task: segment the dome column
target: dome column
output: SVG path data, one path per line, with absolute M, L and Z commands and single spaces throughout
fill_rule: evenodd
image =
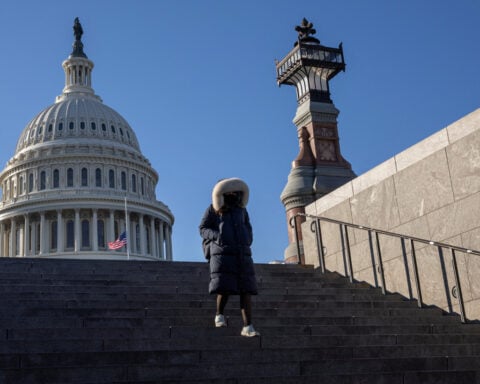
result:
M 165 260 L 165 223 L 162 221 L 160 221 L 160 258 L 163 260 Z
M 5 248 L 4 250 L 5 240 L 4 238 L 5 234 L 5 225 L 3 221 L 1 221 L 0 224 L 0 257 L 5 257 Z
M 24 257 L 28 257 L 30 252 L 30 224 L 29 215 L 25 213 L 24 218 L 24 231 L 23 235 L 24 243 L 23 251 L 24 249 L 23 255 Z
M 9 243 L 9 256 L 11 257 L 15 257 L 16 252 L 15 245 L 15 239 L 14 235 L 16 231 L 16 224 L 14 218 L 13 219 L 12 217 L 10 226 Z
M 57 253 L 60 253 L 64 251 L 64 224 L 63 219 L 62 210 L 58 210 L 57 213 Z
M 98 252 L 98 218 L 97 209 L 93 209 L 92 220 L 92 248 L 94 252 Z
M 157 256 L 156 248 L 156 244 L 155 237 L 156 239 L 155 224 L 155 219 L 152 215 L 150 218 L 150 247 L 151 255 L 155 257 Z
M 37 235 L 38 221 L 33 220 L 35 221 L 32 222 L 31 239 L 31 255 L 34 256 L 36 255 L 37 249 L 38 240 Z
M 39 237 L 40 246 L 39 255 L 41 256 L 46 253 L 45 243 L 46 243 L 45 233 L 46 231 L 46 223 L 45 212 L 41 212 L 40 215 L 40 239 Z
M 79 209 L 75 209 L 74 224 L 74 252 L 77 253 L 80 251 L 81 247 L 81 238 L 80 217 L 80 211 Z
M 171 232 L 171 228 L 168 224 L 166 227 L 166 260 L 171 261 L 172 259 L 172 249 Z
M 140 214 L 139 217 L 140 238 L 140 252 L 142 256 L 145 256 L 146 254 L 146 237 L 145 233 L 144 216 L 143 214 Z

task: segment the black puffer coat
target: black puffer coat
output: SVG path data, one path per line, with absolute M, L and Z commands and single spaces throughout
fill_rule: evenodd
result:
M 256 280 L 250 246 L 253 240 L 252 229 L 247 211 L 244 207 L 234 207 L 221 214 L 217 213 L 210 204 L 203 217 L 199 227 L 201 237 L 210 241 L 210 278 L 209 293 L 232 294 L 238 294 L 242 293 L 257 294 L 257 289 Z

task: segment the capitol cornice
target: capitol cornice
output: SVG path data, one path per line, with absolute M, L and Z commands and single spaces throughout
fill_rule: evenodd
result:
M 59 164 L 75 163 L 80 165 L 95 164 L 100 164 L 110 166 L 120 166 L 150 175 L 154 179 L 155 183 L 158 182 L 158 174 L 150 163 L 138 158 L 126 157 L 122 157 L 109 154 L 96 154 L 92 157 L 92 153 L 60 153 L 52 155 L 40 157 L 40 154 L 34 154 L 24 160 L 16 159 L 11 159 L 4 170 L 0 174 L 0 181 L 16 173 L 43 166 L 51 166 Z
M 125 203 L 125 195 L 120 193 L 109 196 L 103 195 L 87 196 L 84 194 L 77 194 L 78 191 L 55 191 L 55 193 L 35 193 L 42 196 L 25 195 L 11 200 L 11 202 L 0 202 L 0 220 L 14 216 L 24 215 L 30 212 L 31 210 L 35 212 L 48 211 L 83 209 L 111 209 L 123 211 Z M 127 196 L 128 210 L 153 216 L 160 218 L 171 225 L 173 225 L 174 217 L 168 206 L 159 201 L 144 200 L 136 198 L 132 196 Z M 61 192 L 71 192 L 67 194 Z

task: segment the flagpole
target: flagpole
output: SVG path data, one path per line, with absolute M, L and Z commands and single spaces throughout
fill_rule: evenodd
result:
M 130 256 L 129 254 L 130 240 L 128 235 L 129 233 L 129 223 L 127 211 L 127 201 L 126 194 L 124 199 L 125 213 L 125 218 L 126 226 L 125 230 L 127 243 L 126 242 L 127 254 L 127 259 L 128 261 Z

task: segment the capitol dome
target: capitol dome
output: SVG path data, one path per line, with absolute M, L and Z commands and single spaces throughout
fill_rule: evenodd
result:
M 2 189 L 2 200 L 0 204 L 0 256 L 21 257 L 48 257 L 71 258 L 172 260 L 171 231 L 174 219 L 167 206 L 156 199 L 155 190 L 158 180 L 158 175 L 146 157 L 142 155 L 135 132 L 120 114 L 105 104 L 92 88 L 92 72 L 94 65 L 84 52 L 81 38 L 83 30 L 77 17 L 74 26 L 75 39 L 72 52 L 62 64 L 65 72 L 65 86 L 61 95 L 56 98 L 55 103 L 37 114 L 26 126 L 19 137 L 14 155 L 0 174 L 0 185 Z M 121 237 L 125 242 L 113 242 Z

